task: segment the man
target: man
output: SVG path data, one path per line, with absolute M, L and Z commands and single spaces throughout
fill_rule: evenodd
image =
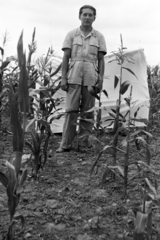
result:
M 91 131 L 93 127 L 93 113 L 86 113 L 90 109 L 95 106 L 95 97 L 90 94 L 92 87 L 96 87 L 99 92 L 102 88 L 102 84 L 104 71 L 104 56 L 106 53 L 106 47 L 105 40 L 102 34 L 92 28 L 92 25 L 95 20 L 96 16 L 96 9 L 90 5 L 86 5 L 81 7 L 79 11 L 79 18 L 81 22 L 81 26 L 77 29 L 70 31 L 67 35 L 63 44 L 62 51 L 63 49 L 64 53 L 62 64 L 62 74 L 61 89 L 67 92 L 66 97 L 66 111 L 65 120 L 63 128 L 62 141 L 59 148 L 57 150 L 58 153 L 69 151 L 74 138 L 76 134 L 76 123 L 78 115 L 78 112 L 84 113 L 80 118 L 79 125 L 79 131 L 82 135 L 87 131 Z M 86 144 L 81 142 L 82 145 Z M 88 121 L 84 120 L 87 119 Z

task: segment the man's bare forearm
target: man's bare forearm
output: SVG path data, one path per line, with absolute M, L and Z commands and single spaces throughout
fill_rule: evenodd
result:
M 104 72 L 105 66 L 104 61 L 104 57 L 102 60 L 101 58 L 98 62 L 98 71 L 101 78 L 103 81 Z
M 62 79 L 67 78 L 68 66 L 69 62 L 69 58 L 65 56 L 63 57 L 62 68 Z
M 64 53 L 63 59 L 62 62 L 62 79 L 66 79 L 67 77 L 68 68 L 70 56 L 70 49 L 66 49 Z
M 104 72 L 105 68 L 104 56 L 103 52 L 99 52 L 98 55 L 98 70 L 100 77 L 99 81 L 103 81 Z

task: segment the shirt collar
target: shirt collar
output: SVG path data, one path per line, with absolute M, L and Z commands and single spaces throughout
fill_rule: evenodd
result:
M 93 27 L 91 31 L 88 35 L 88 36 L 93 35 L 95 37 L 96 37 L 96 33 Z M 80 27 L 77 29 L 76 35 L 80 35 L 83 34 Z

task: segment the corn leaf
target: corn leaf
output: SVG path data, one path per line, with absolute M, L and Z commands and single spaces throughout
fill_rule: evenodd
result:
M 113 121 L 115 120 L 110 118 L 105 120 L 103 121 L 105 122 L 109 121 Z
M 37 121 L 39 122 L 38 123 L 42 124 L 40 125 L 43 126 L 44 126 L 47 131 L 50 131 L 50 126 L 48 122 L 46 120 L 41 119 Z M 85 121 L 87 121 L 87 119 L 82 119 Z M 38 138 L 39 135 L 36 134 Z M 89 119 L 88 120 L 89 122 Z M 93 123 L 94 123 L 94 122 L 93 121 Z
M 123 95 L 127 90 L 130 85 L 130 82 L 128 81 L 126 81 L 122 83 L 120 87 L 120 94 L 122 94 Z
M 26 121 L 25 132 L 29 132 L 35 127 L 35 123 L 36 119 L 32 118 L 34 119 L 28 120 Z
M 23 154 L 21 162 L 21 169 L 26 168 L 27 168 L 28 164 L 29 165 L 31 161 L 32 154 Z
M 123 43 L 122 34 L 120 34 L 121 47 L 123 47 Z
M 26 57 L 24 53 L 23 56 L 23 64 L 22 62 L 20 71 L 19 86 L 19 103 L 20 111 L 24 113 L 25 116 L 27 112 L 29 112 L 30 107 L 29 100 L 28 81 L 28 74 L 26 68 Z
M 136 75 L 131 69 L 125 67 L 121 67 L 124 69 L 128 71 L 138 79 Z
M 124 98 L 124 99 L 126 102 L 129 107 L 130 105 L 130 98 Z
M 138 136 L 137 135 L 136 140 L 140 141 L 145 145 L 143 146 L 147 146 L 147 143 L 143 137 Z
M 63 114 L 58 114 L 58 115 L 50 118 L 49 122 L 51 125 L 52 121 L 54 121 L 56 119 L 60 119 L 61 117 L 65 115 L 65 113 L 61 113 Z
M 23 190 L 23 184 L 26 179 L 27 175 L 27 169 L 25 169 L 22 173 L 21 177 L 20 178 L 18 188 L 16 190 L 17 195 L 18 194 L 22 192 Z
M 115 119 L 116 119 L 116 115 L 110 112 L 108 112 L 109 115 Z
M 0 181 L 4 186 L 6 189 L 8 185 L 8 179 L 6 175 L 2 172 L 0 170 Z
M 22 65 L 24 60 L 23 53 L 23 30 L 18 41 L 17 49 L 18 61 L 20 67 L 20 69 Z
M 83 121 L 93 124 L 95 123 L 95 120 L 84 118 L 79 118 L 80 121 Z
M 90 109 L 84 112 L 94 112 L 92 111 L 96 112 L 100 110 L 98 109 L 106 110 L 104 111 L 109 111 L 111 109 L 103 106 L 104 107 L 93 106 L 95 107 L 93 107 Z
M 0 97 L 1 99 L 8 90 L 7 86 L 6 88 L 5 86 L 2 90 L 2 92 L 0 93 Z
M 90 176 L 91 176 L 98 162 L 98 161 L 102 155 L 103 151 L 100 151 L 96 159 L 91 168 L 90 172 Z
M 142 165 L 148 169 L 146 170 L 148 170 L 154 174 L 159 176 L 159 174 L 155 172 L 155 170 L 149 166 L 149 165 L 142 161 L 138 161 L 136 162 L 140 165 Z
M 31 59 L 32 54 L 36 51 L 37 47 L 37 45 L 34 39 L 35 39 L 35 35 L 36 29 L 35 27 L 32 35 L 32 40 L 31 44 L 28 45 L 29 51 L 27 64 L 29 68 L 30 67 Z
M 146 131 L 142 130 L 141 132 L 148 136 L 148 137 L 153 138 L 153 135 L 150 133 Z
M 39 95 L 40 89 L 37 89 L 29 88 L 29 96 L 37 96 L 38 93 Z
M 102 90 L 106 97 L 109 98 L 107 91 L 104 89 Z
M 35 149 L 34 148 L 30 142 L 26 141 L 25 140 L 25 145 L 30 149 L 34 156 L 35 155 L 36 155 Z
M 4 50 L 1 46 L 0 48 L 1 53 L 2 57 L 4 54 Z
M 116 110 L 114 109 L 110 109 L 112 110 L 114 114 L 116 114 Z
M 158 183 L 156 177 L 155 180 L 155 187 L 157 193 L 158 187 Z
M 10 192 L 10 194 L 14 194 L 15 188 L 16 188 L 17 180 L 15 168 L 11 163 L 7 161 L 6 164 L 8 171 L 8 189 Z
M 115 174 L 120 180 L 124 181 L 124 177 L 115 170 L 116 169 L 111 167 L 113 166 L 108 166 L 108 168 L 110 171 L 111 172 Z
M 110 63 L 114 61 L 117 61 L 117 59 L 114 59 L 107 62 Z
M 114 90 L 117 86 L 119 81 L 119 79 L 115 74 L 114 83 Z
M 52 77 L 57 74 L 60 70 L 61 69 L 62 63 L 60 63 L 60 64 L 57 68 L 50 76 L 51 77 Z
M 21 166 L 21 161 L 23 153 L 21 152 L 16 151 L 16 153 L 15 157 L 12 162 L 12 163 L 15 168 L 16 174 L 18 176 Z
M 21 234 L 24 230 L 25 224 L 25 217 L 24 219 L 23 215 L 19 214 L 21 215 L 16 215 L 14 218 L 15 222 L 16 221 L 20 219 L 21 223 L 21 228 L 20 232 L 17 233 L 17 235 Z
M 10 62 L 11 61 L 4 61 L 2 64 L 1 69 L 3 70 L 7 67 Z
M 108 168 L 113 169 L 117 169 L 121 176 L 124 177 L 124 172 L 121 166 L 117 165 L 118 166 L 108 166 Z
M 153 202 L 153 203 L 159 207 L 160 207 L 160 194 L 159 194 L 155 197 L 154 195 Z
M 144 233 L 145 228 L 148 218 L 148 214 L 139 212 L 136 213 L 135 226 L 135 232 L 139 234 L 140 233 Z
M 126 117 L 129 113 L 129 109 L 124 116 L 124 119 L 126 119 Z
M 125 154 L 126 152 L 123 150 L 117 147 L 112 146 L 111 148 L 115 150 L 119 151 Z
M 148 178 L 145 178 L 145 181 L 150 189 L 154 194 L 156 197 L 157 193 L 157 192 L 154 186 L 152 186 L 152 185 Z
M 146 145 L 146 152 L 147 164 L 150 165 L 151 156 L 150 151 L 148 145 Z
M 20 196 L 18 195 L 16 195 L 17 180 L 15 168 L 11 163 L 7 162 L 6 164 L 8 171 L 8 180 L 9 180 L 7 188 L 8 201 L 8 205 L 10 216 L 11 222 L 13 218 L 16 210 L 17 204 L 18 206 Z
M 13 91 L 12 85 L 10 84 L 9 100 L 11 112 L 11 128 L 13 135 L 13 150 L 14 152 L 18 151 L 19 152 L 23 152 L 24 138 L 24 134 L 22 129 L 21 126 L 19 119 L 18 112 L 18 105 L 16 99 L 16 97 Z
M 39 154 L 40 150 L 41 143 L 42 139 L 42 137 L 40 138 L 38 134 L 34 129 L 32 132 L 31 130 L 31 135 L 32 139 L 33 147 L 35 154 Z
M 137 114 L 139 110 L 141 107 L 140 108 L 139 106 L 134 114 L 134 118 L 138 117 L 137 116 Z
M 138 130 L 130 134 L 130 137 L 133 137 L 141 133 L 141 130 Z

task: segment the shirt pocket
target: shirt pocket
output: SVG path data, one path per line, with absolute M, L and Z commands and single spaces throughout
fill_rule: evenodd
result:
M 72 45 L 72 57 L 76 57 L 80 55 L 82 50 L 82 39 L 78 37 L 77 37 L 75 38 L 74 39 Z
M 99 44 L 97 39 L 90 39 L 89 46 L 89 54 L 96 55 L 97 57 L 99 46 Z
M 67 74 L 67 79 L 71 78 L 73 74 L 73 67 L 75 63 L 75 61 L 72 61 L 69 65 L 68 71 Z

